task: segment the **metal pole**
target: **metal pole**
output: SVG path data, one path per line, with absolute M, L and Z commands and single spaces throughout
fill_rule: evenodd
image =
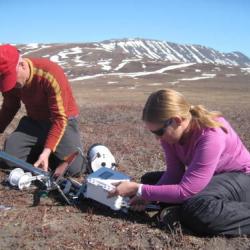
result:
M 3 151 L 0 151 L 0 159 L 2 159 L 8 162 L 12 163 L 26 171 L 33 173 L 35 175 L 41 175 L 48 176 L 51 175 L 47 172 L 41 169 L 34 167 L 33 165 L 22 160 L 8 154 Z

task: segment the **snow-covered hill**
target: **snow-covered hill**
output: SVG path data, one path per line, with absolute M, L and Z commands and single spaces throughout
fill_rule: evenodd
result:
M 109 40 L 101 42 L 70 44 L 34 44 L 18 45 L 21 52 L 24 57 L 46 57 L 56 62 L 62 66 L 71 80 L 79 80 L 86 79 L 108 75 L 114 76 L 118 75 L 139 76 L 143 76 L 153 74 L 160 74 L 166 71 L 185 66 L 186 67 L 195 64 L 213 65 L 215 67 L 225 66 L 226 67 L 241 67 L 243 71 L 248 72 L 250 65 L 250 59 L 240 52 L 223 53 L 207 47 L 199 45 L 184 45 L 163 41 L 140 39 L 123 39 L 121 40 Z

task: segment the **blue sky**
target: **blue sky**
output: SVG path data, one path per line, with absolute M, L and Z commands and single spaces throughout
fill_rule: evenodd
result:
M 30 0 L 0 0 L 1 18 L 0 43 L 25 43 L 38 42 L 42 43 L 63 42 L 83 42 L 100 41 L 113 38 L 147 38 L 187 44 L 199 44 L 214 48 L 223 52 L 240 51 L 250 57 L 250 0 L 244 0 L 135 0 L 44 0 L 40 1 Z

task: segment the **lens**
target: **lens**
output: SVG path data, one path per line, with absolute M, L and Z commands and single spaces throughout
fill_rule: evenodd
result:
M 161 129 L 154 131 L 150 131 L 153 133 L 158 136 L 162 136 L 164 134 L 165 130 L 165 128 L 159 128 Z

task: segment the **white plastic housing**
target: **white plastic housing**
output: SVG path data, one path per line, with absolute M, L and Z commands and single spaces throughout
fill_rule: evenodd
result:
M 114 210 L 120 210 L 120 209 L 128 204 L 128 198 L 126 197 L 116 196 L 111 198 L 107 198 L 108 192 L 115 188 L 113 184 L 114 183 L 125 181 L 130 181 L 130 177 L 122 173 L 113 170 L 109 168 L 101 167 L 95 172 L 91 174 L 87 177 L 87 186 L 86 190 L 85 195 L 86 198 L 90 198 L 99 202 L 109 207 Z
M 16 168 L 11 171 L 8 179 L 9 183 L 13 186 L 17 186 L 21 191 L 23 188 L 27 188 L 31 185 L 32 179 L 32 174 L 29 172 L 24 173 L 23 169 L 19 168 Z
M 97 170 L 102 167 L 110 168 L 114 170 L 115 170 L 116 162 L 114 157 L 110 151 L 106 146 L 102 145 L 95 145 L 89 152 L 89 159 L 91 163 L 91 167 L 94 173 Z

